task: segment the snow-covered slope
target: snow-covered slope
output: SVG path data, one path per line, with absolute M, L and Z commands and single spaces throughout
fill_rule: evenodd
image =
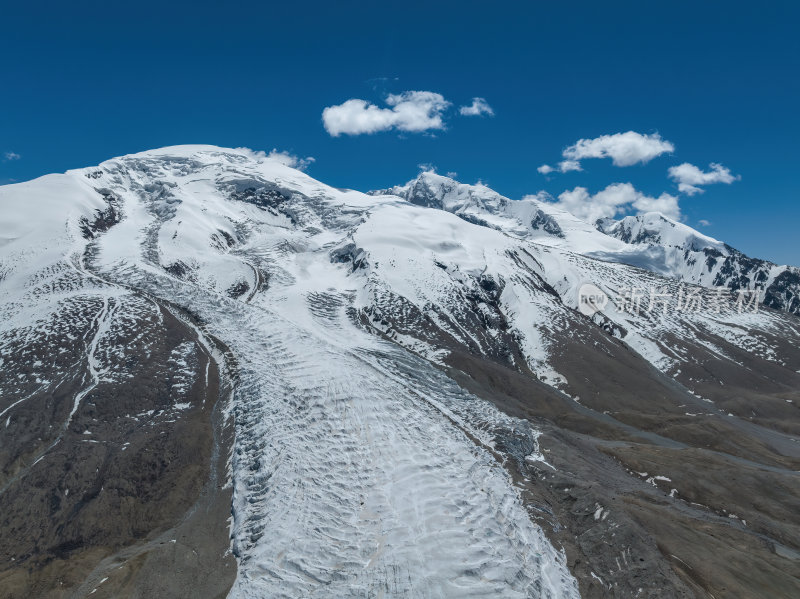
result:
M 416 595 L 435 596 L 576 596 L 576 585 L 562 558 L 528 516 L 509 477 L 491 454 L 495 428 L 535 440 L 536 432 L 481 400 L 467 396 L 431 366 L 395 344 L 372 335 L 347 316 L 348 310 L 367 304 L 373 291 L 368 284 L 371 269 L 357 269 L 359 254 L 347 255 L 349 244 L 367 241 L 372 218 L 385 219 L 390 227 L 399 218 L 397 197 L 374 198 L 355 192 L 339 192 L 275 161 L 248 151 L 200 147 L 177 147 L 116 159 L 93 168 L 3 189 L 3 209 L 14 210 L 3 249 L 4 331 L 50 326 L 38 316 L 62 299 L 60 292 L 15 302 L 31 281 L 77 253 L 82 259 L 87 244 L 79 225 L 113 204 L 122 220 L 100 236 L 85 257 L 101 286 L 123 297 L 131 287 L 186 310 L 205 322 L 205 334 L 219 338 L 237 358 L 235 395 L 230 408 L 236 419 L 236 442 L 232 466 L 234 494 L 233 550 L 240 562 L 232 597 Z M 387 252 L 397 239 L 374 240 L 374 260 L 393 260 Z M 422 237 L 406 244 L 421 250 L 436 241 Z M 407 285 L 389 283 L 395 293 L 408 293 Z M 444 228 L 458 219 L 441 211 Z M 57 204 L 42 224 L 36 215 Z
M 596 228 L 568 212 L 549 203 L 530 198 L 517 201 L 510 200 L 482 184 L 470 185 L 460 183 L 450 178 L 431 172 L 424 172 L 416 179 L 404 185 L 372 193 L 397 195 L 414 204 L 444 210 L 455 214 L 469 222 L 501 230 L 509 234 L 533 240 L 544 245 L 564 248 L 581 253 L 597 251 L 626 252 L 626 244 L 598 233 Z
M 597 227 L 607 234 L 628 243 L 662 253 L 662 260 L 667 272 L 685 281 L 709 287 L 726 287 L 732 290 L 758 288 L 762 290 L 762 302 L 772 308 L 800 314 L 800 268 L 789 266 L 780 266 L 768 261 L 751 258 L 726 244 L 704 235 L 686 225 L 674 221 L 658 213 L 649 213 L 636 216 L 628 216 L 618 221 L 600 221 Z
M 119 371 L 112 358 L 100 359 L 98 349 L 113 345 L 116 359 L 125 361 L 127 335 L 109 333 L 129 312 L 154 323 L 160 306 L 194 332 L 199 349 L 218 363 L 233 394 L 226 409 L 236 428 L 229 471 L 233 492 L 232 549 L 239 565 L 230 597 L 452 596 L 576 597 L 579 588 L 562 552 L 547 539 L 524 488 L 548 465 L 537 424 L 503 410 L 454 381 L 475 362 L 525 377 L 528 385 L 585 410 L 601 412 L 606 385 L 618 385 L 620 374 L 611 367 L 586 374 L 586 363 L 620 364 L 669 399 L 667 413 L 684 414 L 683 401 L 702 401 L 722 416 L 745 408 L 729 405 L 720 387 L 743 360 L 760 365 L 753 381 L 732 381 L 732 388 L 789 389 L 800 370 L 800 357 L 778 344 L 800 347 L 797 319 L 772 310 L 742 314 L 731 298 L 722 298 L 717 312 L 635 313 L 625 309 L 619 289 L 648 286 L 676 295 L 686 290 L 679 281 L 626 264 L 620 256 L 649 256 L 638 243 L 648 221 L 624 240 L 612 227 L 603 232 L 541 201 L 512 202 L 482 186 L 464 186 L 429 173 L 405 187 L 370 195 L 332 188 L 264 154 L 206 146 L 178 146 L 117 158 L 89 168 L 0 189 L 4 225 L 0 257 L 0 349 L 24 346 L 24 337 L 58 338 L 58 311 L 70 302 L 80 307 L 88 365 L 84 388 L 72 397 L 76 410 L 95 384 Z M 578 288 L 591 281 L 612 296 L 606 309 L 590 318 L 578 312 Z M 26 398 L 10 378 L 2 382 L 4 416 Z M 642 399 L 639 390 L 618 388 L 620 423 Z M 771 396 L 764 418 L 779 419 L 793 406 Z M 187 345 L 171 367 L 189 368 L 193 363 Z M 59 375 L 43 360 L 41 374 L 20 372 L 20 379 Z M 620 573 L 623 592 L 639 582 Z M 583 571 L 582 585 L 594 584 L 594 572 Z
M 796 313 L 800 312 L 800 269 L 750 258 L 731 247 L 656 212 L 626 217 L 620 220 L 605 219 L 593 225 L 548 202 L 530 198 L 514 201 L 500 195 L 484 185 L 467 185 L 431 172 L 425 172 L 408 184 L 373 193 L 387 193 L 399 196 L 412 203 L 449 211 L 470 222 L 493 228 L 546 245 L 609 261 L 633 265 L 682 281 L 708 287 L 726 287 L 732 290 L 761 288 L 763 304 L 777 309 Z

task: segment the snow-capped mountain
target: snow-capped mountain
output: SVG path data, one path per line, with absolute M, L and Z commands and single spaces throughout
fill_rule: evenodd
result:
M 605 260 L 630 264 L 690 283 L 710 287 L 725 287 L 735 292 L 741 289 L 761 289 L 761 301 L 768 307 L 800 314 L 800 269 L 749 257 L 729 246 L 656 212 L 626 217 L 619 220 L 603 219 L 593 226 L 550 203 L 531 198 L 515 201 L 506 198 L 483 185 L 467 185 L 432 172 L 425 172 L 409 183 L 378 192 L 397 195 L 412 203 L 447 210 L 473 223 L 491 227 L 547 245 L 566 249 Z
M 732 290 L 761 288 L 763 305 L 796 314 L 800 313 L 800 268 L 789 266 L 780 266 L 768 261 L 749 257 L 729 245 L 704 235 L 686 225 L 670 220 L 657 212 L 643 215 L 626 217 L 618 221 L 603 221 L 598 223 L 598 228 L 605 233 L 630 244 L 641 245 L 663 251 L 664 261 L 675 275 L 688 282 L 706 286 L 726 287 Z
M 413 204 L 444 210 L 455 214 L 471 223 L 494 228 L 512 235 L 534 240 L 538 243 L 584 253 L 594 251 L 623 252 L 626 248 L 625 244 L 598 233 L 596 228 L 555 205 L 534 199 L 510 200 L 482 184 L 474 185 L 462 184 L 450 178 L 431 172 L 424 172 L 407 184 L 369 193 L 377 195 L 386 194 L 398 196 Z
M 97 166 L 0 188 L 3 221 L 0 243 L 0 491 L 4 507 L 0 545 L 0 584 L 11 596 L 112 596 L 349 597 L 591 597 L 749 595 L 757 588 L 790 598 L 800 587 L 791 559 L 800 551 L 798 511 L 800 319 L 779 309 L 744 307 L 737 297 L 693 285 L 688 270 L 640 243 L 649 225 L 602 223 L 602 231 L 545 202 L 508 200 L 490 190 L 427 173 L 406 186 L 369 194 L 332 188 L 264 153 L 207 146 L 178 146 L 116 158 Z M 585 316 L 578 291 L 589 282 L 610 298 L 601 310 Z M 635 302 L 633 288 L 656 290 Z M 673 246 L 662 231 L 655 249 Z M 751 493 L 772 488 L 755 504 Z

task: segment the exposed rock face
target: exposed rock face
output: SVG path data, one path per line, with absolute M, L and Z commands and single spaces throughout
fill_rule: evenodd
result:
M 725 268 L 733 250 L 655 220 L 600 225 L 604 232 L 536 200 L 512 202 L 483 186 L 467 186 L 430 174 L 402 187 L 371 195 L 333 189 L 265 156 L 242 150 L 186 146 L 122 157 L 93 168 L 0 189 L 9 239 L 0 246 L 0 500 L 0 587 L 11 597 L 291 596 L 796 597 L 800 592 L 800 446 L 800 322 L 785 303 L 746 312 L 730 297 L 691 285 L 693 275 L 756 278 L 758 267 L 738 258 Z M 713 310 L 629 309 L 614 290 L 649 287 L 674 300 L 691 290 Z M 609 295 L 609 303 L 591 317 L 578 312 L 578 289 L 589 281 Z M 789 298 L 796 280 L 777 273 L 771 283 L 776 302 Z M 676 254 L 680 251 L 681 279 L 666 271 Z
M 554 236 L 562 238 L 564 237 L 563 231 L 554 217 L 545 213 L 544 211 L 538 209 L 531 223 L 531 228 L 535 230 L 541 229 Z
M 5 262 L 13 281 L 30 266 L 36 267 L 23 285 L 4 287 L 3 315 L 15 322 L 2 333 L 0 457 L 0 495 L 3 507 L 0 523 L 0 587 L 7 598 L 87 596 L 108 597 L 144 597 L 152 576 L 171 576 L 170 582 L 157 588 L 160 592 L 223 594 L 232 585 L 236 564 L 227 556 L 228 534 L 225 523 L 231 493 L 221 488 L 227 476 L 223 456 L 231 445 L 219 412 L 222 405 L 219 368 L 197 330 L 183 319 L 181 311 L 92 273 L 87 265 L 97 247 L 87 243 L 81 253 L 67 254 L 54 263 L 29 264 Z M 98 192 L 108 206 L 76 221 L 84 239 L 95 240 L 121 220 L 120 204 L 111 193 Z M 25 318 L 25 309 L 34 306 L 35 313 Z

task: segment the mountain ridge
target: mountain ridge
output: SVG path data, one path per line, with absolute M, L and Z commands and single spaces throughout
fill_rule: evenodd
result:
M 768 592 L 790 598 L 800 587 L 793 552 L 800 552 L 797 498 L 800 327 L 795 316 L 774 309 L 742 310 L 735 299 L 640 268 L 572 251 L 569 242 L 615 252 L 627 244 L 569 216 L 547 208 L 563 237 L 544 229 L 538 206 L 456 187 L 446 201 L 468 216 L 383 194 L 334 189 L 264 153 L 207 146 L 180 146 L 135 154 L 0 190 L 6 225 L 0 252 L 0 417 L 0 490 L 6 507 L 0 540 L 0 581 L 16 596 L 58 596 L 59 581 L 103 598 L 152 587 L 171 563 L 187 574 L 166 579 L 197 591 L 211 576 L 229 597 L 408 595 L 472 596 L 627 597 L 639 592 L 678 597 Z M 680 311 L 669 305 L 633 311 L 613 291 L 634 285 L 678 294 L 690 287 L 717 310 Z M 219 509 L 193 525 L 194 535 L 170 534 L 177 520 L 205 498 Z M 609 304 L 589 317 L 579 310 L 580 287 L 590 282 L 609 294 Z M 153 529 L 141 519 L 128 531 L 115 526 L 129 521 L 121 506 L 160 516 Z M 28 544 L 30 526 L 50 531 L 36 548 Z M 208 557 L 202 564 L 190 561 L 194 550 Z M 129 455 L 148 465 L 131 469 Z
M 605 260 L 630 264 L 691 283 L 711 287 L 726 287 L 732 291 L 762 289 L 764 305 L 793 313 L 800 313 L 800 268 L 749 257 L 732 247 L 657 212 L 626 216 L 618 220 L 602 219 L 592 225 L 546 201 L 529 196 L 521 200 L 510 200 L 482 184 L 468 185 L 432 172 L 423 172 L 409 183 L 370 193 L 396 195 L 417 204 L 449 211 L 473 223 L 495 228 L 545 244 L 558 246 Z M 619 240 L 623 244 L 614 244 L 608 238 Z

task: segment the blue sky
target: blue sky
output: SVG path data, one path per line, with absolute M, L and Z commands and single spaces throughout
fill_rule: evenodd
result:
M 800 81 L 800 5 L 796 2 L 625 2 L 401 3 L 307 2 L 299 4 L 182 2 L 91 3 L 3 2 L 0 24 L 0 182 L 21 181 L 47 173 L 96 164 L 110 157 L 166 145 L 196 143 L 283 150 L 316 159 L 307 172 L 329 184 L 365 190 L 403 183 L 418 174 L 420 164 L 434 164 L 440 173 L 455 172 L 462 182 L 482 181 L 513 199 L 544 190 L 554 197 L 582 186 L 590 202 L 611 183 L 630 183 L 642 197 L 676 196 L 684 222 L 755 256 L 799 265 L 800 186 L 798 182 Z M 433 114 L 444 127 L 418 132 L 391 130 L 358 135 L 330 135 L 322 121 L 322 109 L 358 98 L 374 106 L 378 119 L 393 119 L 386 98 L 413 90 L 437 93 L 450 105 Z M 629 166 L 614 166 L 612 157 L 581 159 L 582 171 L 542 174 L 536 168 L 564 160 L 562 152 L 578 141 L 630 131 L 671 143 L 675 150 Z M 702 185 L 703 193 L 680 193 L 667 169 L 687 162 L 709 173 L 710 163 L 722 164 L 737 181 Z M 495 114 L 463 117 L 458 110 L 477 97 L 484 98 Z

